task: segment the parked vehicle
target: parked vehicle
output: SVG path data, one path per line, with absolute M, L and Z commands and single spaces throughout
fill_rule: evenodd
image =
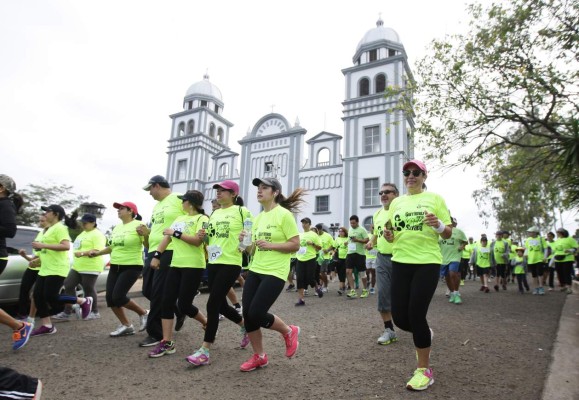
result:
M 25 249 L 26 253 L 31 256 L 33 255 L 31 244 L 40 230 L 40 228 L 24 226 L 18 226 L 17 232 L 14 238 L 7 238 L 7 249 L 9 254 L 7 266 L 0 276 L 0 305 L 5 304 L 15 304 L 18 302 L 21 279 L 28 265 L 28 261 L 18 254 L 19 249 Z M 109 264 L 109 257 L 104 255 L 105 263 L 105 269 L 99 276 L 96 283 L 96 291 L 101 292 L 106 290 L 106 282 L 108 274 Z M 80 284 L 77 288 L 77 296 L 84 296 L 84 291 Z M 73 255 L 71 244 L 70 258 L 72 266 Z

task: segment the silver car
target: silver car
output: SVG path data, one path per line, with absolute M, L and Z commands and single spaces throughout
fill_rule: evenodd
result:
M 28 261 L 18 254 L 19 249 L 25 249 L 26 253 L 31 256 L 33 255 L 31 244 L 40 230 L 40 228 L 24 226 L 18 226 L 17 232 L 14 238 L 7 238 L 8 262 L 6 268 L 0 275 L 0 304 L 18 304 L 21 279 L 25 271 L 28 267 Z M 98 277 L 95 288 L 98 293 L 106 290 L 106 282 L 108 275 L 110 257 L 108 255 L 103 257 L 105 260 L 105 266 L 104 270 Z M 80 284 L 77 288 L 77 296 L 84 296 L 84 291 Z M 72 266 L 73 253 L 71 245 L 70 257 Z

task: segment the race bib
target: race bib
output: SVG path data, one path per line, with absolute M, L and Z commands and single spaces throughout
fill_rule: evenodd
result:
M 378 253 L 376 249 L 372 249 L 368 251 L 368 254 L 371 256 L 377 256 L 377 252 Z
M 73 245 L 73 249 L 80 249 L 81 245 L 82 245 L 82 241 L 77 239 L 77 240 L 74 241 Z
M 349 243 L 348 244 L 348 251 L 356 251 L 357 248 L 356 243 L 351 242 Z
M 220 246 L 214 245 L 210 245 L 212 246 L 207 246 L 208 258 L 208 262 L 213 262 L 217 260 L 222 254 L 222 250 Z
M 302 255 L 306 254 L 306 252 L 307 250 L 305 246 L 301 246 L 298 251 L 297 253 L 298 255 Z

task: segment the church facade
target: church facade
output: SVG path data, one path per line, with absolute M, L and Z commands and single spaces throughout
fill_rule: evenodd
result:
M 323 131 L 306 140 L 307 130 L 296 121 L 292 124 L 281 114 L 271 113 L 261 117 L 240 141 L 241 154 L 232 151 L 228 145 L 233 124 L 224 117 L 221 91 L 205 77 L 188 89 L 183 101 L 183 110 L 170 116 L 172 125 L 168 148 L 167 178 L 176 192 L 195 189 L 205 193 L 206 210 L 210 210 L 209 201 L 215 197 L 214 184 L 227 179 L 236 181 L 247 207 L 256 215 L 261 209 L 256 199 L 256 188 L 250 183 L 254 177 L 275 177 L 281 182 L 285 196 L 300 186 L 308 191 L 307 204 L 296 218 L 310 217 L 314 224 L 323 223 L 333 232 L 340 226 L 349 224 L 349 216 L 359 215 L 361 225 L 369 226 L 374 212 L 381 206 L 378 193 L 382 182 L 393 182 L 403 191 L 401 168 L 404 162 L 413 157 L 413 116 L 390 110 L 395 106 L 396 98 L 383 96 L 387 86 L 405 87 L 407 81 L 412 75 L 404 48 L 397 33 L 378 20 L 375 28 L 369 30 L 359 43 L 353 58 L 353 65 L 342 70 L 345 81 L 345 98 L 342 102 L 344 129 L 342 135 Z

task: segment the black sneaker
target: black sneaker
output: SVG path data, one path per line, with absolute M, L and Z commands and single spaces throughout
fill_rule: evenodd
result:
M 294 284 L 290 284 L 286 289 L 286 291 L 292 291 L 295 287 L 295 285 Z
M 155 346 L 160 343 L 160 340 L 154 339 L 153 337 L 149 336 L 148 337 L 143 340 L 143 341 L 139 343 L 139 347 L 150 347 Z
M 175 331 L 177 331 L 177 332 L 181 330 L 184 324 L 186 316 L 185 314 L 182 315 L 176 318 L 175 327 Z

